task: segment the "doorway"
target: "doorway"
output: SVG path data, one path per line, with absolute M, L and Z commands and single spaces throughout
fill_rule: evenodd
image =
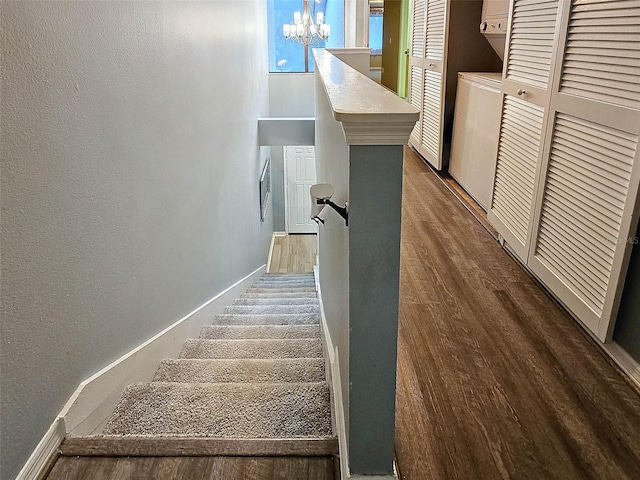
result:
M 316 183 L 315 151 L 313 146 L 285 146 L 284 150 L 285 182 L 285 227 L 288 234 L 317 234 L 317 224 L 310 218 L 311 208 L 311 201 L 309 191 L 310 187 Z

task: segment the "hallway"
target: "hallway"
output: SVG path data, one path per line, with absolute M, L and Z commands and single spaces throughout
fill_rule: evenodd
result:
M 396 428 L 396 456 L 403 480 L 499 479 L 640 479 L 640 395 L 597 345 L 490 236 L 486 231 L 411 149 L 406 149 L 403 204 Z

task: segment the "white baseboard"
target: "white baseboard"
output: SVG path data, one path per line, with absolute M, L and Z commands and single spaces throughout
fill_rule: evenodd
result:
M 607 353 L 614 361 L 627 375 L 636 385 L 640 390 L 640 364 L 625 350 L 621 346 L 615 342 L 602 345 L 604 349 Z
M 275 242 L 275 238 L 278 237 L 286 236 L 287 234 L 286 232 L 276 231 L 277 232 L 273 232 L 270 246 L 266 265 L 266 269 L 267 273 L 274 273 L 269 271 L 271 266 L 272 256 Z
M 131 383 L 150 381 L 162 359 L 177 357 L 185 339 L 197 336 L 202 326 L 210 322 L 213 316 L 220 313 L 253 283 L 256 278 L 264 273 L 266 265 L 259 268 L 187 315 L 118 359 L 81 383 L 63 409 L 60 414 L 64 421 L 68 434 L 76 436 L 95 434 L 101 429 L 116 405 L 124 388 Z
M 323 304 L 322 293 L 319 280 L 319 270 L 317 264 L 314 267 L 314 274 L 321 316 L 321 331 L 322 333 L 325 358 L 328 363 L 326 371 L 332 402 L 332 415 L 334 432 L 338 438 L 341 480 L 346 480 L 348 472 L 348 452 L 346 432 L 346 426 L 343 402 L 338 350 L 333 344 L 326 320 Z
M 33 480 L 37 478 L 52 457 L 56 453 L 66 434 L 66 431 L 63 418 L 57 417 L 53 423 L 39 443 L 30 457 L 16 478 L 16 480 Z

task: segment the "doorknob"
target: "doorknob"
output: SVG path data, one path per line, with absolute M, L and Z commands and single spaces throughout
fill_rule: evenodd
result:
M 516 93 L 518 94 L 516 95 L 522 96 L 526 95 L 526 91 L 522 89 L 518 89 Z

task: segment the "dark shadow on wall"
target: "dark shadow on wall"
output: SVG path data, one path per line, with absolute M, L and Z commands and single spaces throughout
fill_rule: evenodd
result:
M 636 361 L 640 362 L 640 245 L 636 244 L 633 249 L 628 271 L 613 339 L 629 353 Z M 634 242 L 640 238 L 640 225 L 634 238 Z

